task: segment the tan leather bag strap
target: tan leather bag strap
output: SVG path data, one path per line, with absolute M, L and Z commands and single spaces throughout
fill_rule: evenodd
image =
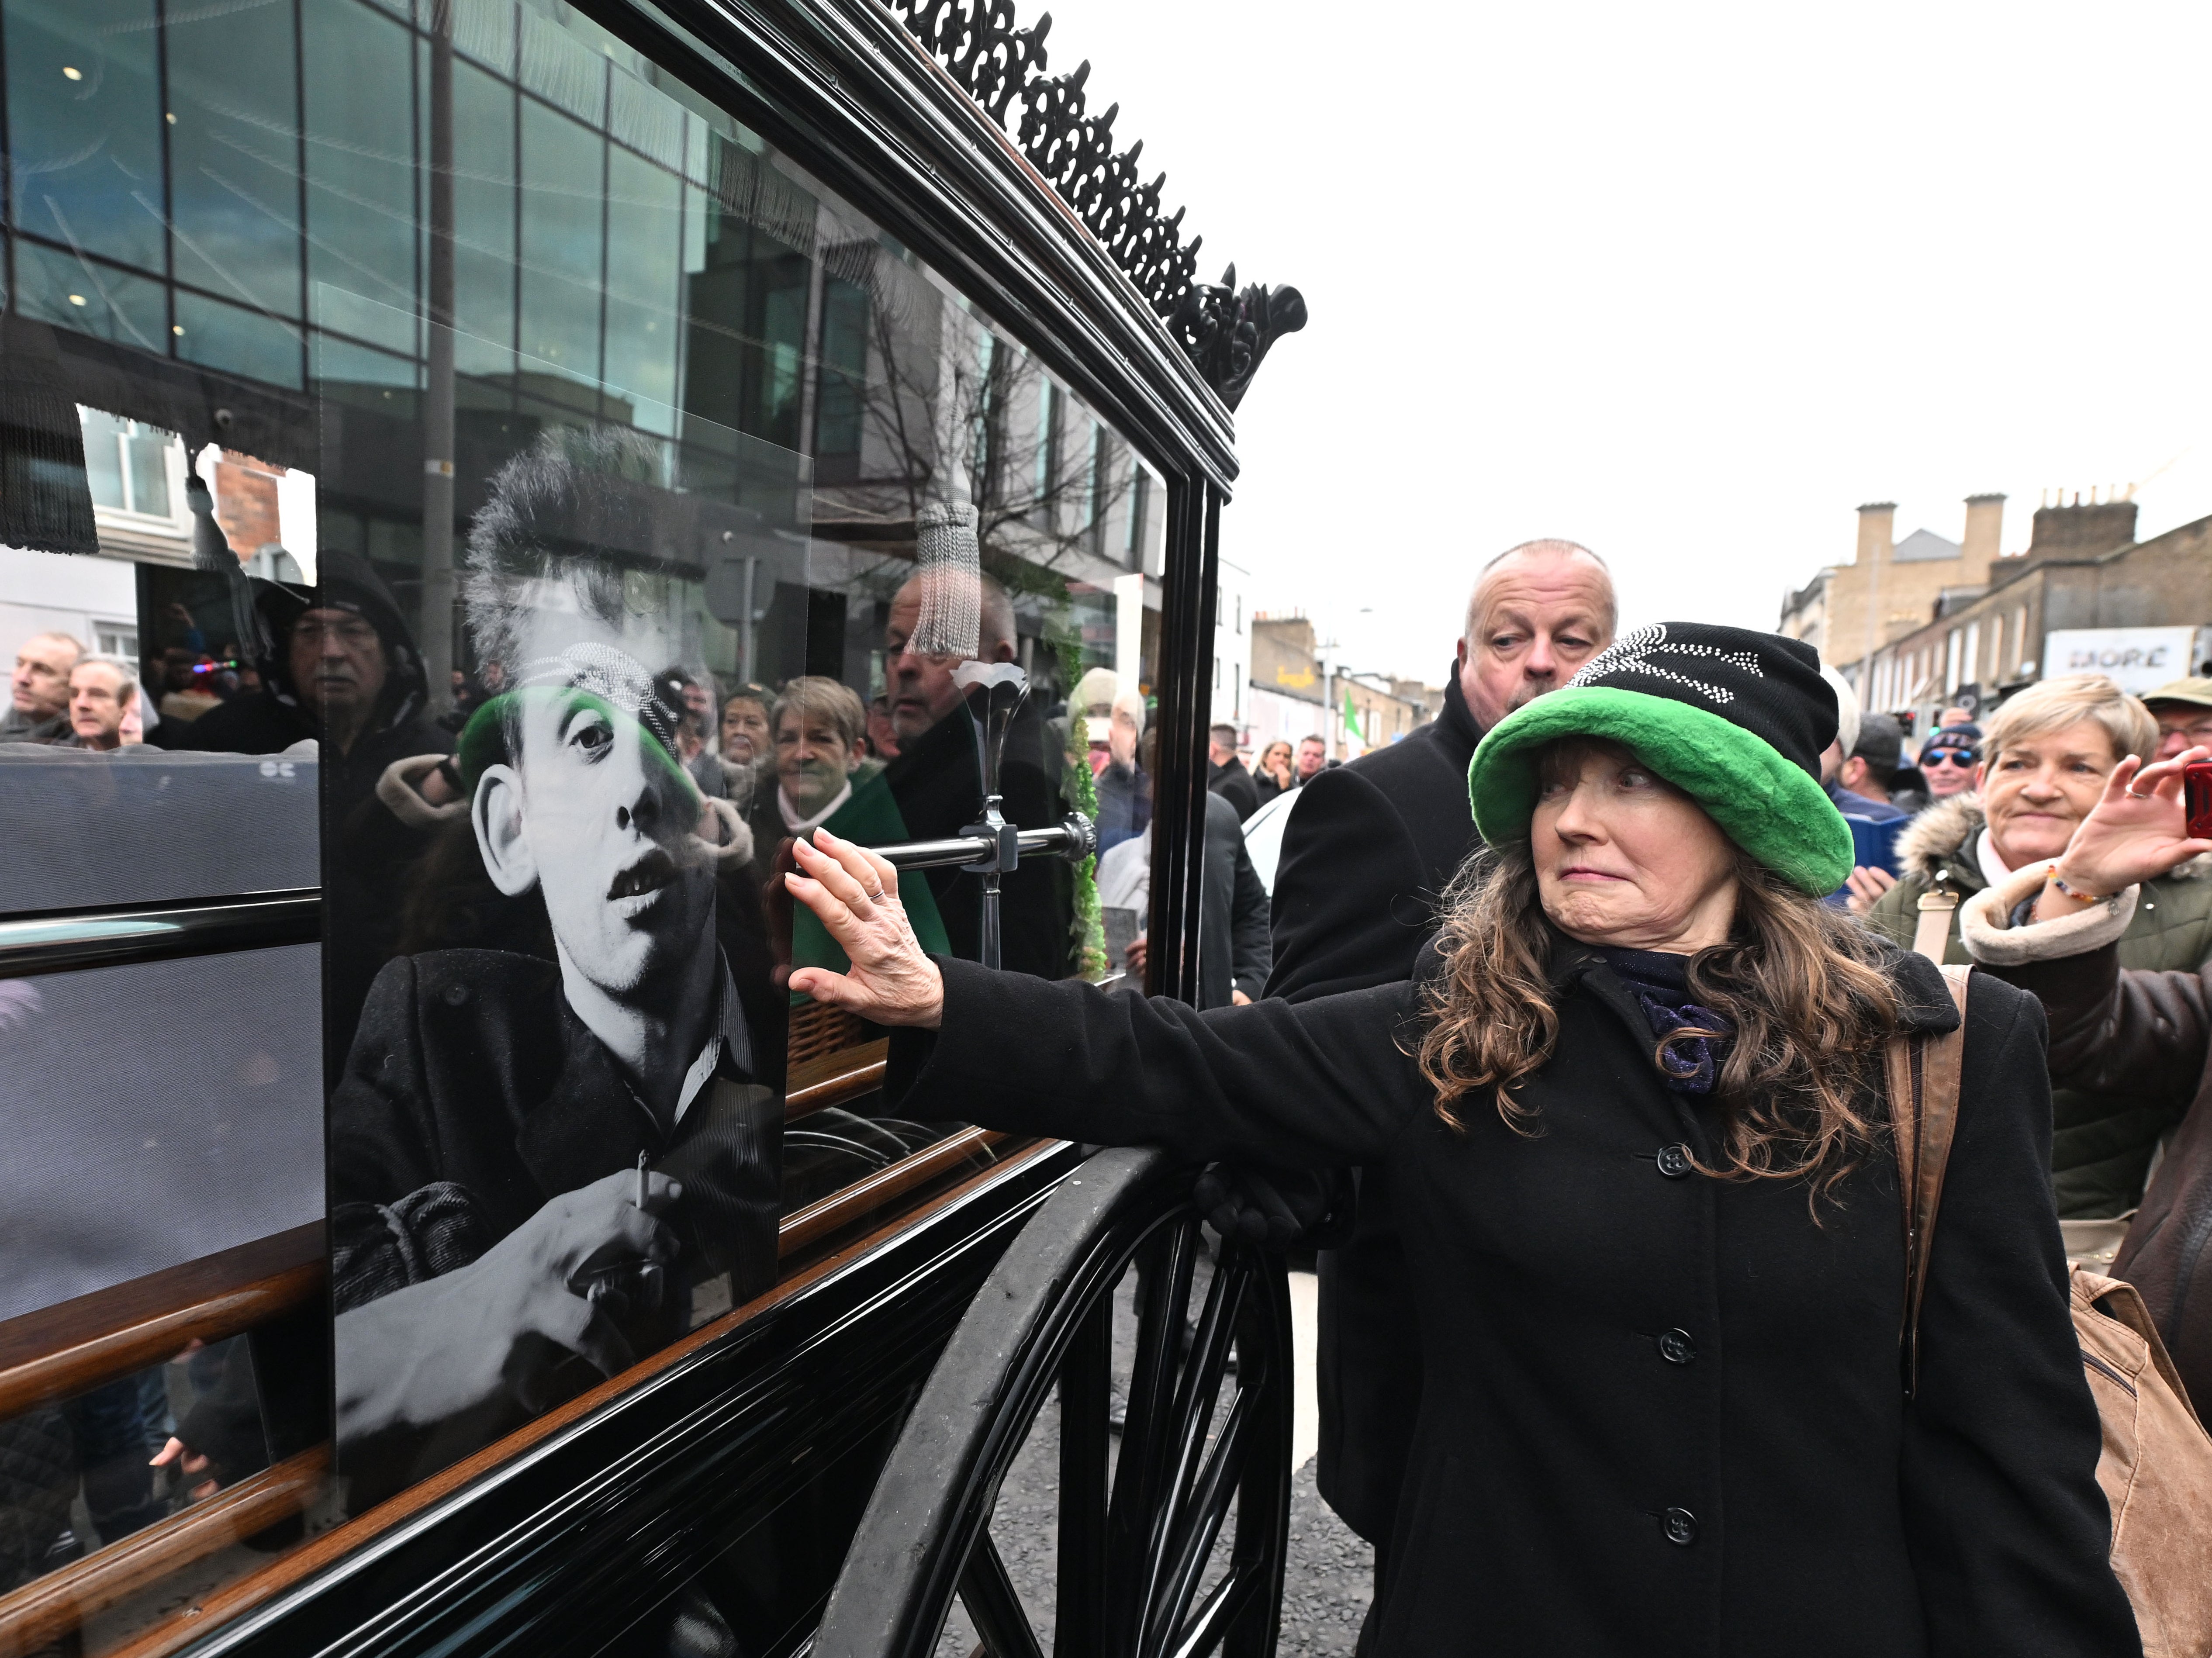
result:
M 1886 1072 L 1902 1201 L 1905 1272 L 1901 1357 L 1907 1396 L 1917 1392 L 1919 1321 L 1934 1233 L 1948 1158 L 1955 1135 L 1961 1087 L 1965 1014 L 1971 968 L 1960 966 L 1941 969 L 1960 1017 L 1960 1027 L 1948 1034 L 1893 1038 L 1886 1054 Z
M 1916 927 L 1911 950 L 1940 965 L 1946 952 L 1953 918 L 1961 902 L 1959 893 L 1940 886 L 1922 894 L 1918 901 Z

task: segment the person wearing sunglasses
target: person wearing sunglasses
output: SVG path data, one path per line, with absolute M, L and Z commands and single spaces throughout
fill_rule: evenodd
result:
M 1857 872 L 1852 878 L 1852 904 L 1873 929 L 1908 949 L 1914 944 L 1922 894 L 1941 890 L 1964 900 L 2035 865 L 2048 866 L 2065 854 L 2075 832 L 2103 796 L 2106 778 L 2130 755 L 2148 761 L 2160 747 L 2160 728 L 2142 703 L 2101 674 L 2074 674 L 2039 682 L 2014 695 L 1988 720 L 1971 787 L 1936 799 L 1899 838 L 1899 879 L 1875 896 Z M 2172 1116 L 2142 1089 L 2120 1082 L 2104 1093 L 2069 1085 L 2054 1090 L 2053 1173 L 2061 1219 L 2110 1219 L 2126 1214 L 2140 1199 L 2150 1158 Z M 2122 967 L 2192 972 L 2212 954 L 2212 856 L 2191 859 L 2148 884 L 2118 947 Z M 1919 762 L 1930 784 L 1957 772 L 1954 726 L 1930 733 Z M 1942 959 L 1954 964 L 1969 962 L 1954 909 Z
M 1975 774 L 1982 759 L 1982 734 L 1978 725 L 1969 724 L 1942 728 L 1930 734 L 1923 744 L 1917 762 L 1930 804 L 1970 792 L 1975 787 Z

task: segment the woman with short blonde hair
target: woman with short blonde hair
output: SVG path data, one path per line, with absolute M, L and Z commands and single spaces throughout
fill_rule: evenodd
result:
M 1868 925 L 1903 946 L 1913 942 L 1923 895 L 1957 904 L 2032 867 L 2047 867 L 2063 855 L 2076 829 L 2096 805 L 2114 768 L 2127 756 L 2153 757 L 2160 742 L 2157 724 L 2142 703 L 2105 675 L 2082 672 L 2039 682 L 2012 695 L 1985 723 L 1974 789 L 1937 802 L 1922 813 L 1896 842 L 1900 878 L 1866 913 Z M 2125 1214 L 2138 1203 L 2158 1138 L 2172 1123 L 2171 1114 L 2132 1087 L 2113 1093 L 2063 1087 L 2054 1094 L 2053 1175 L 2061 1217 L 2069 1220 L 2109 1219 Z M 2196 859 L 2149 884 L 2118 947 L 2124 967 L 2192 971 L 2212 953 L 2212 859 Z M 1961 964 L 1969 960 L 1955 907 L 1950 913 L 1944 960 Z
M 859 751 L 866 736 L 866 711 L 858 694 L 841 681 L 824 676 L 798 676 L 784 683 L 769 718 L 772 743 L 781 731 L 786 713 L 793 712 L 828 721 L 848 750 Z
M 2010 697 L 1984 725 L 1984 758 L 1986 764 L 2008 747 L 2090 721 L 2104 730 L 2109 740 L 2115 761 L 2130 756 L 2148 760 L 2155 755 L 2160 738 L 2156 721 L 2141 700 L 2126 693 L 2109 677 L 2096 673 L 2075 673 L 2038 682 Z

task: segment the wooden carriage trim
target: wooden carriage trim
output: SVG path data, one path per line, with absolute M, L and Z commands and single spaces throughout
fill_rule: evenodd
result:
M 885 1074 L 889 1042 L 884 1038 L 842 1049 L 834 1054 L 792 1066 L 787 1081 L 785 1117 L 787 1122 L 825 1108 L 844 1104 L 879 1088 Z
M 50 1400 L 70 1397 L 170 1359 L 195 1339 L 210 1343 L 244 1333 L 304 1303 L 322 1291 L 328 1276 L 323 1222 L 317 1221 L 0 1322 L 0 1420 Z M 880 1201 L 933 1176 L 945 1165 L 947 1140 L 784 1219 L 778 1254 L 787 1256 Z M 889 1042 L 879 1039 L 795 1068 L 787 1098 L 787 1121 L 862 1097 L 881 1087 Z M 803 1236 L 794 1243 L 792 1228 L 802 1223 Z M 916 1161 L 933 1158 L 925 1169 L 914 1171 Z
M 768 1293 L 678 1339 L 625 1371 L 374 1509 L 301 1544 L 257 1572 L 228 1582 L 161 1619 L 105 1658 L 161 1658 L 339 1560 L 354 1550 L 607 1405 L 641 1382 L 832 1274 L 916 1223 L 915 1214 L 900 1212 L 877 1228 L 796 1270 Z M 305 1510 L 322 1490 L 330 1448 L 318 1446 L 124 1540 L 0 1597 L 0 1650 L 30 1650 L 69 1631 L 90 1615 L 235 1541 Z M 789 1258 L 876 1209 L 954 1169 L 962 1160 L 1009 1137 L 972 1128 L 939 1142 L 866 1181 L 787 1217 L 780 1224 L 779 1256 Z M 950 1202 L 1020 1167 L 1060 1144 L 1049 1140 L 1030 1142 L 939 1194 Z
M 72 1633 L 92 1617 L 150 1585 L 240 1540 L 300 1513 L 320 1491 L 328 1467 L 329 1447 L 320 1445 L 246 1479 L 167 1521 L 140 1531 L 60 1570 L 38 1578 L 0 1600 L 0 1631 L 13 1652 L 33 1652 Z
M 195 1339 L 211 1343 L 235 1335 L 292 1309 L 321 1291 L 327 1277 L 323 1223 L 319 1220 L 0 1322 L 0 1418 L 9 1418 L 46 1400 L 68 1397 L 172 1358 Z

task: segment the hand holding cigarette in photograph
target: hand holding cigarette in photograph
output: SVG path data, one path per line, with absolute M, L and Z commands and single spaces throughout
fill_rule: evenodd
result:
M 784 876 L 789 892 L 814 913 L 848 958 L 849 970 L 843 975 L 817 968 L 802 968 L 791 975 L 791 988 L 879 1024 L 935 1029 L 941 1023 L 944 994 L 942 976 L 918 941 L 899 896 L 897 872 L 888 861 L 823 829 L 815 830 L 812 845 L 802 838 L 793 844 L 800 871 Z

